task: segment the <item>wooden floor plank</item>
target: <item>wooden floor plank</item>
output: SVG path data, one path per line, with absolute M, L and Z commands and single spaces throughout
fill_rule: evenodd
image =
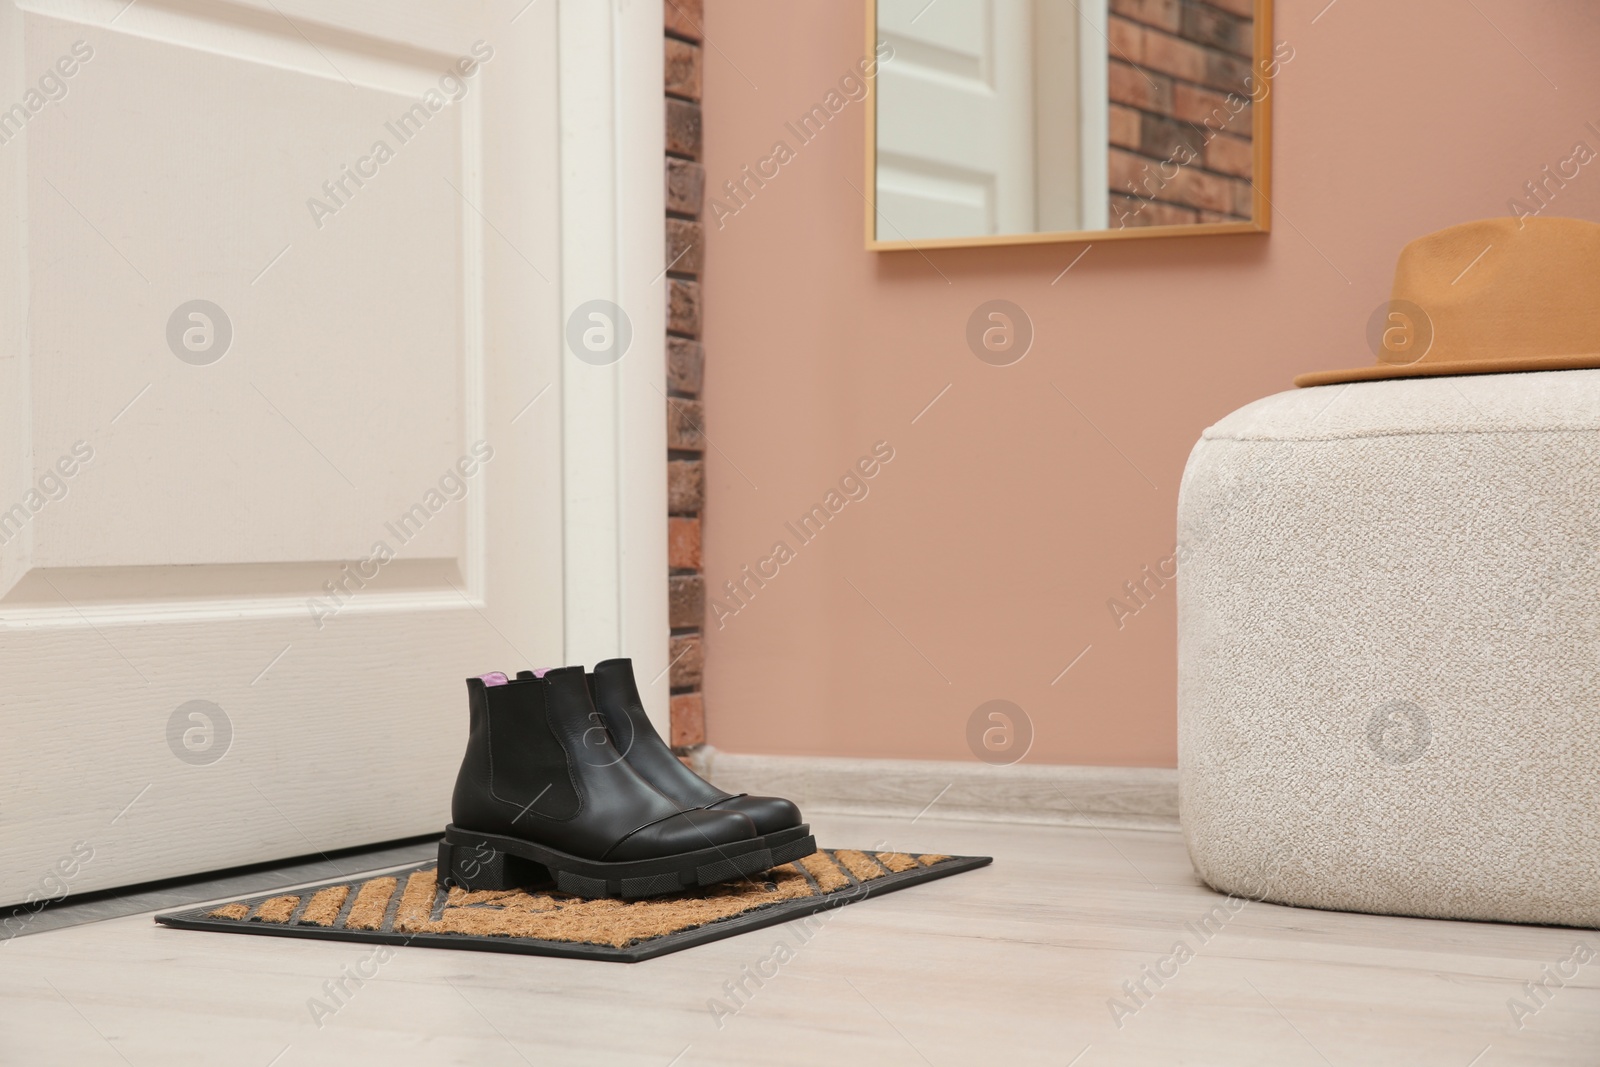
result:
M 203 934 L 159 928 L 145 914 L 44 933 L 0 945 L 0 1062 L 275 1065 L 378 1063 L 585 1064 L 957 1064 L 1344 1065 L 1595 1064 L 1600 1061 L 1600 935 L 1590 931 L 1393 918 L 1293 909 L 1221 898 L 1196 881 L 1179 836 L 1169 832 L 940 821 L 931 812 L 920 820 L 831 816 L 812 820 L 820 841 L 830 847 L 994 855 L 994 866 L 833 912 L 806 928 L 774 927 L 633 966 L 428 949 L 391 951 L 383 957 L 360 945 Z M 1598 954 L 1540 1004 L 1522 986 L 1569 959 L 1580 942 Z M 1509 1002 L 1539 1009 L 1514 1019 Z

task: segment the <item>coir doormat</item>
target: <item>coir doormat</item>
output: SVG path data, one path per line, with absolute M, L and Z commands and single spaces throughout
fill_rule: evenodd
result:
M 987 865 L 992 858 L 827 849 L 746 879 L 691 892 L 631 902 L 612 899 L 588 900 L 541 888 L 469 891 L 440 885 L 432 862 L 364 879 L 335 882 L 296 891 L 163 914 L 155 921 L 174 928 L 515 953 L 626 962 L 636 962 Z

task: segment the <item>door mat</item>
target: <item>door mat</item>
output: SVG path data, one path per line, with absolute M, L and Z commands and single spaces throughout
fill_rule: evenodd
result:
M 225 904 L 162 914 L 155 921 L 174 928 L 515 953 L 633 963 L 758 928 L 773 925 L 989 864 L 992 858 L 827 849 L 740 881 L 647 900 L 584 899 L 541 888 L 468 891 L 438 884 L 436 861 L 368 878 L 327 883 L 285 894 L 252 897 Z

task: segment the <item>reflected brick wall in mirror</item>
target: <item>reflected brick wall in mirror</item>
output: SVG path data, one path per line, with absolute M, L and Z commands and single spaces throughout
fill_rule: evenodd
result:
M 702 213 L 704 177 L 701 155 L 702 0 L 664 0 L 666 241 L 668 431 L 667 448 L 669 496 L 669 576 L 671 745 L 680 751 L 705 742 L 701 632 L 705 603 L 701 551 L 701 512 L 704 504 L 703 421 L 701 394 L 704 354 L 700 338 L 700 288 L 703 248 Z
M 1251 72 L 1253 36 L 1252 0 L 1111 0 L 1108 20 L 1110 227 L 1249 221 L 1251 214 L 1251 111 L 1247 80 Z

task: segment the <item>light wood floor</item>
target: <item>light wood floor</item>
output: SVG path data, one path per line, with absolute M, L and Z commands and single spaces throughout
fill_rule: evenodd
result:
M 1191 926 L 1223 900 L 1197 883 L 1177 834 L 939 821 L 930 815 L 919 820 L 825 817 L 813 821 L 823 844 L 994 855 L 989 868 L 839 910 L 804 944 L 789 927 L 770 928 L 633 966 L 414 948 L 400 950 L 319 1027 L 307 1003 L 373 951 L 360 945 L 173 931 L 138 915 L 24 937 L 0 946 L 0 1063 L 175 1065 L 506 1064 L 769 1065 L 1146 1064 L 1496 1067 L 1507 1064 L 1600 1064 L 1600 954 L 1516 1027 L 1507 1002 L 1583 941 L 1600 953 L 1600 934 L 1587 931 L 1375 917 L 1247 903 L 1204 943 Z M 770 956 L 780 940 L 794 953 L 719 1026 L 709 1002 L 739 1006 L 724 987 Z M 1194 952 L 1163 985 L 1139 1006 L 1122 989 L 1170 955 L 1180 939 Z M 1114 1021 L 1112 997 L 1137 1010 Z

